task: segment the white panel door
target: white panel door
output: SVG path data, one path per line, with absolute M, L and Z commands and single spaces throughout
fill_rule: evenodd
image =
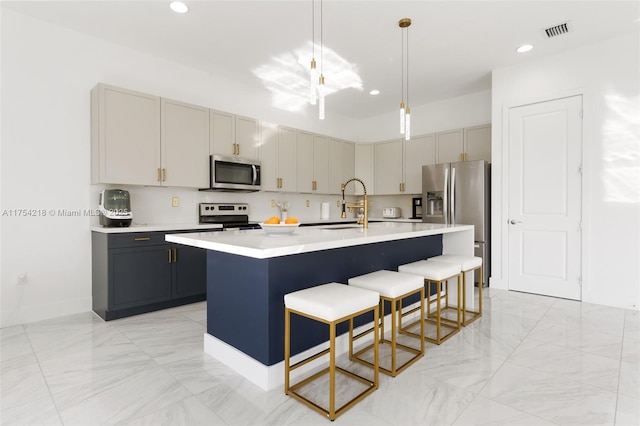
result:
M 581 300 L 581 194 L 582 96 L 566 98 L 511 108 L 509 112 L 509 225 L 509 289 L 577 300 Z

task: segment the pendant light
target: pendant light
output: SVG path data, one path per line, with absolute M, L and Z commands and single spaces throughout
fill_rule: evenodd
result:
M 402 75 L 401 73 L 402 87 L 402 98 L 400 106 L 400 133 L 405 135 L 405 140 L 410 140 L 410 127 L 411 121 L 410 117 L 409 96 L 409 31 L 408 29 L 411 24 L 411 18 L 402 18 L 398 24 L 401 29 L 401 34 L 402 38 L 401 49 Z M 405 54 L 404 39 L 405 35 L 403 29 L 406 29 L 406 37 L 407 41 L 406 46 L 406 105 L 405 102 L 405 87 L 404 83 L 405 77 Z
M 320 0 L 320 47 L 321 51 L 320 64 L 320 76 L 318 80 L 319 111 L 319 119 L 324 121 L 325 115 L 325 91 L 323 69 L 324 62 L 323 57 L 323 0 Z
M 318 75 L 316 67 L 315 54 L 315 0 L 312 0 L 312 57 L 310 67 L 310 96 L 309 100 L 311 105 L 316 105 L 317 101 L 318 89 Z

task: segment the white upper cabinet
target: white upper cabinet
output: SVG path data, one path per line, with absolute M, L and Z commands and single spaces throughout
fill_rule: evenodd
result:
M 434 133 L 415 137 L 408 141 L 404 141 L 404 175 L 403 184 L 401 187 L 401 192 L 407 194 L 422 194 L 422 166 L 425 165 L 435 164 L 436 160 L 435 137 Z
M 440 132 L 436 134 L 437 156 L 437 163 L 442 163 L 477 160 L 485 160 L 491 163 L 491 124 L 453 130 L 445 132 Z
M 328 194 L 341 194 L 341 184 L 345 182 L 349 179 L 355 176 L 355 144 L 334 138 L 329 138 L 329 161 Z M 354 189 L 352 185 L 349 185 L 344 194 L 354 194 Z
M 465 161 L 481 160 L 484 160 L 491 163 L 491 125 L 483 125 L 474 127 L 466 128 L 464 130 Z
M 209 109 L 162 98 L 161 103 L 161 155 L 162 185 L 171 186 L 204 188 L 209 185 L 209 164 L 208 160 L 209 144 Z
M 244 117 L 216 110 L 210 110 L 211 135 L 210 144 L 210 154 L 233 156 L 252 159 L 258 159 L 259 155 L 260 133 L 260 126 L 258 120 L 252 118 Z
M 103 84 L 98 84 L 92 91 L 92 183 L 127 184 L 131 185 L 180 186 L 197 188 L 206 187 L 208 183 L 209 116 L 208 109 Z
M 158 97 L 102 84 L 98 84 L 91 92 L 92 104 L 91 114 L 92 122 L 92 183 L 134 184 L 145 185 L 159 185 L 160 163 L 160 98 Z
M 254 159 L 258 160 L 259 154 L 260 135 L 259 128 L 259 124 L 258 120 L 251 118 L 239 116 L 236 116 L 235 124 L 236 124 L 235 134 L 236 138 L 236 150 L 235 155 L 243 158 Z
M 297 161 L 297 192 L 309 193 L 313 192 L 313 183 L 314 179 L 313 168 L 314 144 L 314 135 L 311 133 L 298 130 L 297 135 L 297 149 L 296 153 Z
M 314 134 L 314 149 L 313 168 L 314 178 L 313 191 L 314 193 L 325 194 L 329 193 L 329 141 L 327 136 Z
M 437 163 L 445 163 L 463 161 L 464 149 L 464 135 L 463 128 L 449 131 L 436 133 L 436 147 Z
M 212 156 L 213 154 L 222 155 L 234 155 L 234 151 L 236 150 L 235 123 L 235 116 L 236 115 L 220 111 L 210 110 L 210 148 L 209 152 Z
M 296 157 L 297 143 L 297 130 L 270 124 L 263 123 L 261 131 L 262 135 L 262 142 L 260 146 L 260 155 L 262 179 L 262 189 L 268 191 L 280 191 L 295 192 L 297 187 L 296 185 L 297 177 Z
M 313 193 L 324 194 L 328 193 L 329 181 L 329 144 L 328 137 L 298 130 L 297 143 L 297 191 L 304 193 Z
M 355 171 L 354 176 L 362 180 L 366 184 L 367 195 L 375 195 L 374 176 L 374 144 L 370 143 L 359 143 L 355 145 Z M 352 194 L 359 195 L 363 195 L 363 191 L 361 187 L 357 186 Z
M 375 195 L 397 194 L 401 192 L 403 177 L 403 144 L 401 139 L 376 143 L 374 145 Z

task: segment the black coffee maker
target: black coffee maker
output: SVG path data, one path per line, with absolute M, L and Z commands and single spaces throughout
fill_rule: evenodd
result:
M 412 200 L 412 215 L 411 219 L 422 219 L 422 197 L 413 197 Z

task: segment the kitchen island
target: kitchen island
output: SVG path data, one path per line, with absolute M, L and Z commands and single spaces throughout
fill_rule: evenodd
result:
M 283 383 L 284 333 L 284 309 L 283 296 L 290 292 L 330 282 L 347 283 L 349 278 L 382 269 L 396 270 L 399 265 L 443 254 L 473 255 L 473 226 L 414 223 L 382 222 L 370 223 L 368 230 L 356 225 L 337 225 L 299 228 L 290 236 L 269 236 L 261 230 L 222 232 L 207 232 L 167 235 L 166 241 L 207 249 L 207 331 L 204 344 L 205 351 L 264 389 L 271 389 Z M 292 362 L 304 358 L 310 349 L 325 344 L 328 339 L 328 330 L 321 324 L 293 316 L 292 325 Z M 344 325 L 338 347 L 346 351 L 346 323 Z M 364 327 L 373 319 L 362 316 L 356 324 Z

